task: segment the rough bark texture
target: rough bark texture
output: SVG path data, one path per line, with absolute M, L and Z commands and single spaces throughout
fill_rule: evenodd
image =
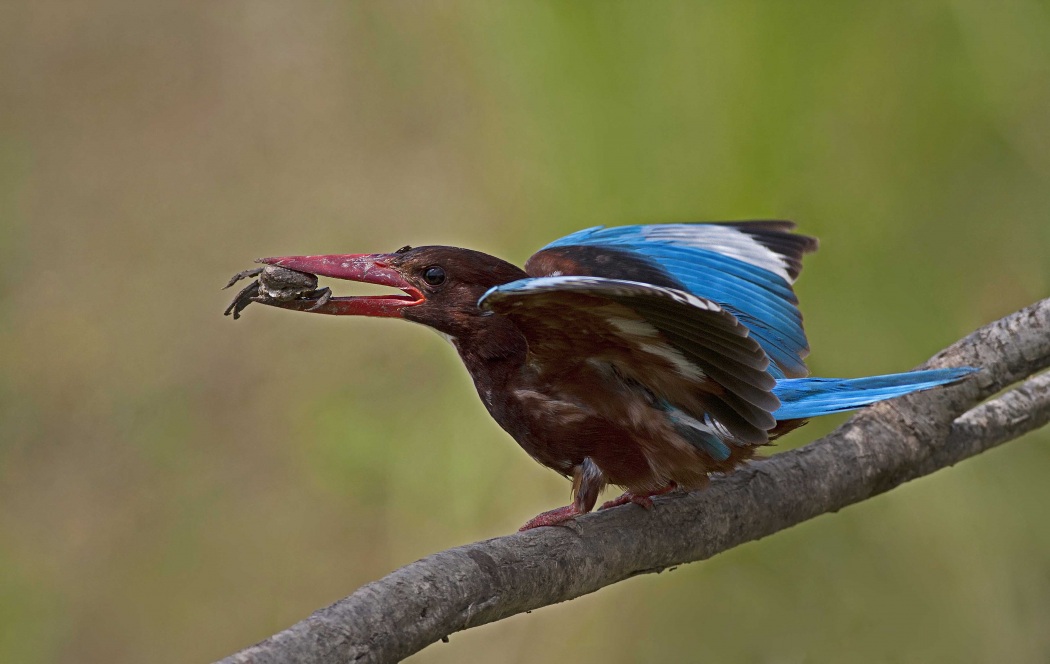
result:
M 706 490 L 657 498 L 652 512 L 632 506 L 587 515 L 563 527 L 550 527 L 488 540 L 437 553 L 398 570 L 258 644 L 222 661 L 228 663 L 329 662 L 395 662 L 454 632 L 587 594 L 632 576 L 708 558 L 720 552 L 871 497 L 1017 437 L 1050 422 L 1050 373 L 1031 377 L 1050 365 L 1050 298 L 982 328 L 933 357 L 926 367 L 970 365 L 984 368 L 976 377 L 952 387 L 927 391 L 867 408 L 829 435 L 802 448 L 780 454 L 714 480 Z M 1019 386 L 982 405 L 977 404 L 1023 379 Z

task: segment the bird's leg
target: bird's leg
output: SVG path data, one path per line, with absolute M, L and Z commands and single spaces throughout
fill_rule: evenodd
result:
M 631 503 L 636 504 L 646 509 L 651 509 L 653 505 L 652 497 L 665 494 L 670 492 L 677 488 L 676 483 L 672 481 L 666 486 L 660 489 L 649 492 L 637 494 L 627 491 L 617 498 L 606 502 L 598 510 L 603 510 Z
M 577 516 L 590 512 L 595 505 L 598 495 L 607 483 L 604 475 L 590 457 L 585 457 L 582 463 L 573 468 L 573 503 L 567 506 L 545 512 L 531 519 L 518 530 L 520 532 L 541 526 L 557 525 L 572 519 Z

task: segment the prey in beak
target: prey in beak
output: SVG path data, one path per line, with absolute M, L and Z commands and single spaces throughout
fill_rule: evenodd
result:
M 400 272 L 389 264 L 390 254 L 347 254 L 341 255 L 296 256 L 264 258 L 256 260 L 265 266 L 240 272 L 231 279 L 226 288 L 245 278 L 258 277 L 240 291 L 224 313 L 237 319 L 244 308 L 253 302 L 286 309 L 333 315 L 356 315 L 376 317 L 401 317 L 405 308 L 421 304 L 427 300 L 422 292 L 402 276 Z M 399 288 L 405 294 L 395 295 L 335 297 L 328 287 L 317 289 L 318 276 Z

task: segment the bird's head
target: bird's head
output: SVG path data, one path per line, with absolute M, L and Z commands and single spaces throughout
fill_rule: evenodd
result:
M 319 276 L 393 287 L 405 294 L 395 295 L 332 297 L 322 302 L 315 299 L 298 299 L 282 302 L 264 302 L 282 308 L 334 315 L 354 315 L 378 317 L 399 317 L 431 327 L 442 333 L 456 337 L 467 334 L 481 325 L 482 312 L 476 303 L 489 288 L 528 276 L 523 270 L 507 262 L 484 253 L 461 248 L 442 246 L 424 246 L 415 248 L 405 247 L 392 253 L 301 256 L 266 258 L 259 262 Z

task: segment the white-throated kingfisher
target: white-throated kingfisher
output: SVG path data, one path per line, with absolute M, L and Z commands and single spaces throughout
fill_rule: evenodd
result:
M 534 517 L 522 529 L 557 524 L 592 510 L 602 489 L 609 483 L 624 488 L 624 495 L 602 507 L 629 503 L 651 506 L 651 497 L 675 489 L 700 489 L 712 472 L 726 473 L 753 456 L 756 449 L 814 417 L 859 408 L 876 402 L 960 380 L 976 369 L 961 367 L 852 379 L 808 378 L 804 360 L 809 350 L 792 285 L 799 274 L 803 255 L 818 248 L 816 239 L 791 232 L 795 225 L 785 221 L 662 224 L 586 229 L 552 242 L 528 259 L 524 269 L 478 251 L 444 246 L 404 247 L 392 253 L 300 256 L 259 259 L 275 268 L 245 289 L 226 312 L 236 314 L 251 301 L 312 313 L 402 318 L 431 327 L 449 339 L 464 362 L 489 413 L 534 460 L 572 479 L 572 504 Z M 333 297 L 328 289 L 317 290 L 314 275 L 395 287 L 404 295 Z M 266 275 L 294 277 L 267 290 Z

